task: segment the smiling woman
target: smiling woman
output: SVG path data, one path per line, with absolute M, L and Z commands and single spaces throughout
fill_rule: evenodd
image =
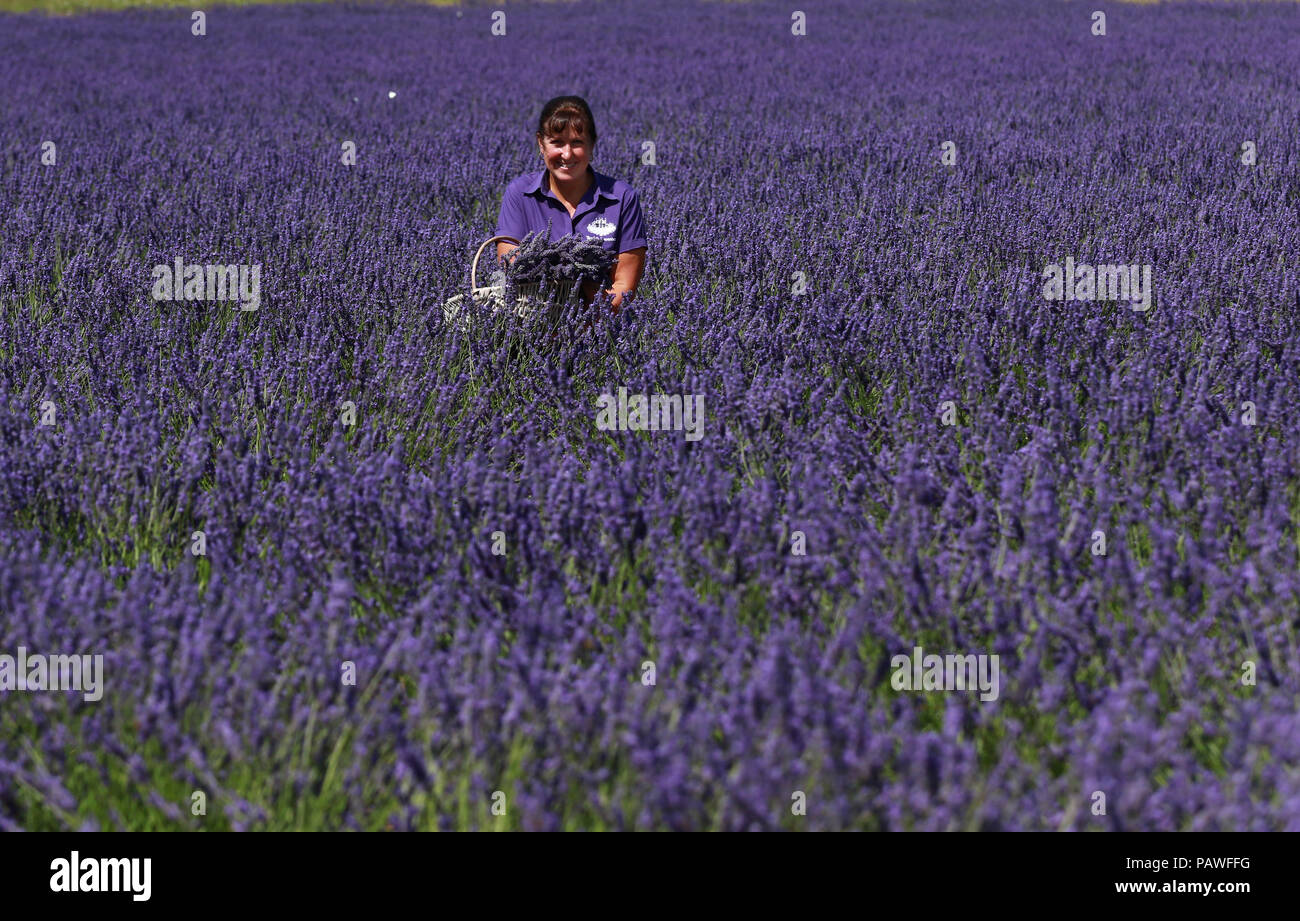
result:
M 647 241 L 638 195 L 626 182 L 596 172 L 589 164 L 597 138 L 593 115 L 584 99 L 576 96 L 559 96 L 546 103 L 539 117 L 536 140 L 544 168 L 517 177 L 505 189 L 495 235 L 523 239 L 527 233 L 546 232 L 549 224 L 552 240 L 572 234 L 600 244 L 618 257 L 607 290 L 617 311 L 626 297 L 635 292 L 644 272 Z M 511 243 L 498 243 L 498 257 L 504 258 L 516 247 Z M 594 286 L 584 286 L 583 297 L 589 304 L 596 294 Z

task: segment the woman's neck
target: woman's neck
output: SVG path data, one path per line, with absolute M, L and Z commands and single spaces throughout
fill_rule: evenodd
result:
M 558 183 L 551 171 L 547 169 L 547 178 L 550 189 L 560 198 L 567 203 L 574 204 L 578 202 L 595 180 L 593 168 L 589 164 L 587 170 L 582 177 L 567 183 Z

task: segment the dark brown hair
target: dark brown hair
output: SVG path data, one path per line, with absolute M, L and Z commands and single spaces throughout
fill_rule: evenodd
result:
M 544 105 L 538 121 L 537 139 L 542 139 L 562 136 L 570 126 L 585 135 L 591 147 L 595 147 L 597 135 L 593 116 L 587 103 L 582 97 L 570 95 L 554 97 Z

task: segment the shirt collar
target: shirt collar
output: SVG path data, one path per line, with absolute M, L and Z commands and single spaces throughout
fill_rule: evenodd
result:
M 597 173 L 589 162 L 587 172 L 596 180 L 579 204 L 594 201 L 596 196 L 602 196 L 612 201 L 619 201 L 619 197 L 613 193 L 613 184 L 607 182 L 607 177 Z M 543 186 L 543 180 L 547 173 L 547 169 L 543 168 L 534 174 L 524 190 L 525 194 L 540 194 L 546 197 L 555 198 L 554 192 Z

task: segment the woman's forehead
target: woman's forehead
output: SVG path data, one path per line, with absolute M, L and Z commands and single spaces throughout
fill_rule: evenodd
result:
M 561 141 L 566 139 L 573 140 L 585 140 L 586 135 L 584 130 L 580 130 L 570 124 L 561 134 L 548 134 L 544 136 L 546 140 L 552 142 Z

